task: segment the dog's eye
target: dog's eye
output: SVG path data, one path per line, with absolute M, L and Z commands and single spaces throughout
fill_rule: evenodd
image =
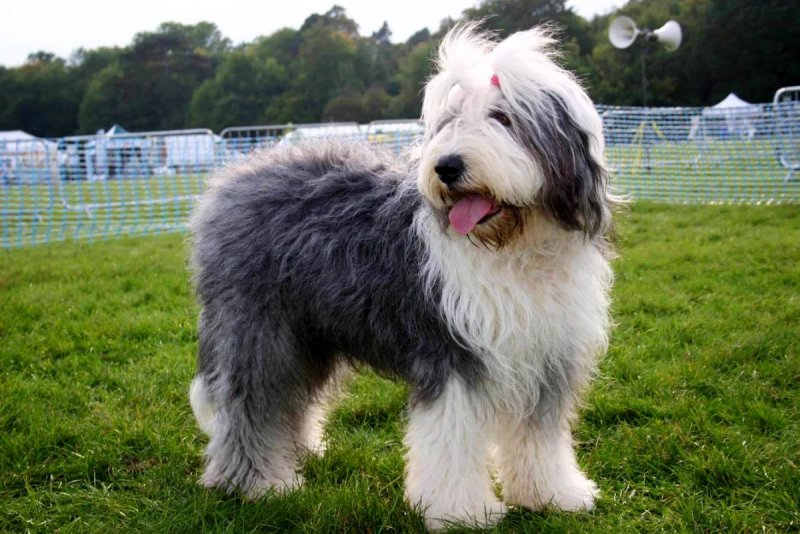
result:
M 495 120 L 503 126 L 507 127 L 511 126 L 511 119 L 507 114 L 503 112 L 498 110 L 491 111 L 490 118 Z

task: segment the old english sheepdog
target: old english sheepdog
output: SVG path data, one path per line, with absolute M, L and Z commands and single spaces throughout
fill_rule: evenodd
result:
M 607 241 L 614 198 L 608 190 L 601 119 L 577 80 L 555 62 L 552 36 L 542 28 L 517 33 L 499 42 L 470 24 L 449 32 L 439 49 L 438 70 L 426 86 L 423 106 L 424 138 L 415 155 L 400 159 L 366 146 L 327 143 L 266 150 L 221 172 L 211 183 L 192 216 L 193 264 L 200 303 L 198 370 L 190 389 L 191 404 L 200 426 L 210 437 L 202 483 L 258 497 L 269 491 L 289 491 L 302 483 L 297 464 L 305 451 L 321 451 L 325 407 L 337 375 L 352 364 L 366 364 L 384 374 L 402 378 L 410 385 L 406 447 L 406 497 L 433 530 L 454 522 L 486 526 L 498 521 L 509 504 L 535 509 L 591 510 L 598 487 L 579 470 L 570 430 L 579 397 L 608 341 L 611 274 Z M 495 493 L 492 472 L 501 486 L 502 502 Z

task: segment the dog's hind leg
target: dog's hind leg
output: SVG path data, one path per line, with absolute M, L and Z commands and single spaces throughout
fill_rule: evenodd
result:
M 214 425 L 216 417 L 216 410 L 210 397 L 206 380 L 203 374 L 198 373 L 193 380 L 191 385 L 189 394 L 191 406 L 198 425 L 205 434 L 210 437 L 214 435 Z
M 243 311 L 219 314 L 216 321 L 206 313 L 201 325 L 200 340 L 200 377 L 196 378 L 192 391 L 193 404 L 202 428 L 209 431 L 211 438 L 206 450 L 207 466 L 200 482 L 206 486 L 240 490 L 253 499 L 269 491 L 287 491 L 299 486 L 303 481 L 297 472 L 298 454 L 303 444 L 303 429 L 307 408 L 313 397 L 315 385 L 324 383 L 328 373 L 324 365 L 312 365 L 306 349 L 289 328 L 262 320 L 252 320 L 242 317 Z M 204 425 L 202 416 L 206 403 L 214 406 L 210 423 Z
M 494 524 L 502 518 L 505 508 L 494 495 L 488 466 L 487 412 L 479 394 L 472 394 L 458 378 L 452 378 L 436 400 L 412 404 L 405 444 L 408 450 L 406 457 L 406 496 L 411 506 L 418 506 L 424 514 L 427 527 L 433 530 L 445 528 L 451 523 L 465 524 L 484 527 Z
M 324 428 L 328 415 L 331 410 L 342 385 L 352 373 L 350 365 L 346 363 L 338 363 L 329 378 L 314 391 L 312 399 L 308 404 L 303 420 L 300 435 L 301 445 L 305 452 L 320 456 L 324 454 L 326 447 L 324 435 Z

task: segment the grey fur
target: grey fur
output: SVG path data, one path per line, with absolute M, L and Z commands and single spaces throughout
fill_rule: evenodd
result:
M 536 117 L 536 124 L 527 124 L 519 116 L 515 116 L 515 136 L 520 144 L 526 147 L 543 166 L 545 180 L 539 201 L 547 214 L 564 229 L 582 231 L 587 237 L 604 239 L 611 225 L 611 208 L 616 201 L 608 194 L 608 174 L 602 162 L 596 161 L 590 152 L 589 145 L 592 134 L 584 130 L 575 122 L 566 105 L 557 94 L 545 93 L 545 102 L 538 102 L 538 106 L 547 109 L 548 113 L 534 113 L 532 107 L 523 115 Z M 532 103 L 520 102 L 524 106 L 533 106 Z M 513 115 L 513 109 L 508 112 Z
M 260 480 L 287 476 L 274 470 L 287 463 L 301 437 L 303 414 L 342 360 L 365 363 L 384 373 L 405 379 L 412 386 L 412 402 L 428 402 L 436 398 L 453 374 L 476 387 L 485 373 L 480 359 L 450 332 L 438 309 L 439 288 L 425 292 L 420 275 L 425 246 L 414 230 L 413 219 L 423 202 L 411 178 L 413 169 L 392 162 L 391 155 L 354 145 L 326 145 L 265 152 L 227 171 L 215 180 L 198 206 L 191 221 L 196 288 L 202 308 L 199 332 L 198 375 L 204 382 L 217 422 L 207 452 L 206 484 L 253 491 Z

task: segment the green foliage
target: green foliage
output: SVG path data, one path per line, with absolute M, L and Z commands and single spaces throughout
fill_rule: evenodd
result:
M 403 436 L 406 387 L 364 371 L 348 384 L 327 426 L 328 453 L 303 463 L 306 485 L 296 493 L 251 502 L 197 485 L 206 440 L 193 421 L 186 394 L 194 369 L 197 314 L 187 272 L 185 237 L 176 235 L 88 243 L 81 240 L 0 253 L 0 518 L 1 532 L 338 532 L 421 532 L 422 520 L 403 501 Z M 795 532 L 800 522 L 800 303 L 800 214 L 796 207 L 636 205 L 619 217 L 613 300 L 614 327 L 610 350 L 586 399 L 576 429 L 579 462 L 602 490 L 596 511 L 579 514 L 513 510 L 495 532 Z
M 800 43 L 795 37 L 795 22 L 800 19 L 800 3 L 777 0 L 754 2 L 747 0 L 643 0 L 630 2 L 613 15 L 624 14 L 633 17 L 639 27 L 655 29 L 671 18 L 678 20 L 683 28 L 683 43 L 677 51 L 668 53 L 658 47 L 640 42 L 625 50 L 615 50 L 604 36 L 612 16 L 599 17 L 593 22 L 597 36 L 596 45 L 591 54 L 590 73 L 587 81 L 595 101 L 611 104 L 642 105 L 641 55 L 645 55 L 648 83 L 648 105 L 713 105 L 733 91 L 748 101 L 768 102 L 778 88 L 795 84 L 800 77 L 800 65 L 795 59 L 800 52 Z
M 424 85 L 433 72 L 435 54 L 438 44 L 434 39 L 417 43 L 404 58 L 400 59 L 396 80 L 399 93 L 391 101 L 388 113 L 391 118 L 402 118 L 415 117 L 420 116 Z
M 70 73 L 65 61 L 43 51 L 29 55 L 28 62 L 19 68 L 0 70 L 0 130 L 11 129 L 22 129 L 39 136 L 58 134 L 64 135 L 73 132 L 76 127 L 77 110 L 81 95 L 70 81 Z
M 272 57 L 260 57 L 257 48 L 234 50 L 227 55 L 217 71 L 214 78 L 204 81 L 194 92 L 190 106 L 190 122 L 191 126 L 210 128 L 218 132 L 226 127 L 253 124 L 263 124 L 269 122 L 267 111 L 270 101 L 283 92 L 287 83 L 287 69 Z
M 385 118 L 418 118 L 422 88 L 432 68 L 430 60 L 445 31 L 456 23 L 446 18 L 435 33 L 423 28 L 404 43 L 392 44 L 390 21 L 361 36 L 357 24 L 337 4 L 326 12 L 310 14 L 299 29 L 286 28 L 234 48 L 211 22 L 188 25 L 166 22 L 153 31 L 137 34 L 129 46 L 117 49 L 78 50 L 68 63 L 45 51 L 32 53 L 26 66 L 0 70 L 0 129 L 22 129 L 49 136 L 91 132 L 118 123 L 133 131 L 207 126 L 217 131 L 227 126 L 329 120 L 367 121 Z M 800 42 L 795 37 L 795 26 L 800 17 L 800 3 L 777 0 L 630 0 L 615 13 L 584 20 L 563 0 L 485 0 L 462 13 L 462 19 L 482 20 L 484 27 L 502 36 L 543 23 L 558 28 L 563 65 L 579 74 L 596 103 L 635 105 L 642 104 L 642 56 L 646 64 L 648 105 L 712 105 L 733 91 L 749 101 L 768 102 L 778 87 L 795 84 L 800 77 Z M 684 43 L 672 54 L 641 40 L 625 51 L 614 49 L 607 40 L 607 29 L 613 15 L 629 14 L 640 27 L 654 29 L 670 19 L 677 19 L 683 27 Z
M 195 25 L 164 23 L 153 33 L 148 32 L 136 34 L 132 47 L 123 51 L 116 60 L 93 78 L 84 96 L 79 119 L 81 132 L 89 132 L 118 122 L 132 131 L 179 129 L 186 126 L 192 94 L 203 81 L 213 77 L 220 55 L 228 49 L 228 44 L 213 24 L 201 22 Z

